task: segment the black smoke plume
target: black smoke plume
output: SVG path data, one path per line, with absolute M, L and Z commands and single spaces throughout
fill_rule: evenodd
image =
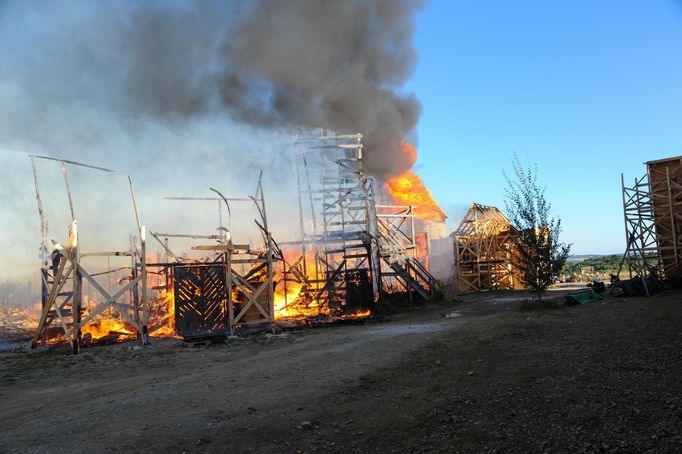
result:
M 402 86 L 413 70 L 416 58 L 413 40 L 416 12 L 422 2 L 414 0 L 271 0 L 239 1 L 179 0 L 134 2 L 12 2 L 0 7 L 0 20 L 8 28 L 17 23 L 16 30 L 5 29 L 8 36 L 30 35 L 32 26 L 38 30 L 37 47 L 22 50 L 29 53 L 9 60 L 15 82 L 32 96 L 32 108 L 52 103 L 86 105 L 115 112 L 133 129 L 138 118 L 159 118 L 170 122 L 226 111 L 234 120 L 252 126 L 271 128 L 301 127 L 365 133 L 367 170 L 384 178 L 407 170 L 413 162 L 399 151 L 399 141 L 414 130 L 421 109 L 415 95 L 401 93 Z M 0 137 L 13 134 L 0 128 Z

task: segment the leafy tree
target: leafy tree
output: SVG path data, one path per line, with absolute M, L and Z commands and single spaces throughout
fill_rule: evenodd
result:
M 509 219 L 516 231 L 512 237 L 513 252 L 512 257 L 512 265 L 518 270 L 525 285 L 533 290 L 539 300 L 544 292 L 554 281 L 559 274 L 569 254 L 571 245 L 560 243 L 561 222 L 560 218 L 550 218 L 550 204 L 545 197 L 545 189 L 540 187 L 537 180 L 538 170 L 537 165 L 527 169 L 522 166 L 515 154 L 512 159 L 514 178 L 509 178 L 505 172 L 507 186 L 505 192 L 505 203 Z

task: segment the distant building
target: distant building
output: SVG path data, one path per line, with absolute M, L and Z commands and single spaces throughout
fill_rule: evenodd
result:
M 511 289 L 521 287 L 519 278 L 515 275 L 511 260 L 513 251 L 511 241 L 513 230 L 510 222 L 502 212 L 495 207 L 473 203 L 464 217 L 456 231 L 451 234 L 455 251 L 455 264 L 458 286 L 460 293 L 470 293 L 498 289 Z

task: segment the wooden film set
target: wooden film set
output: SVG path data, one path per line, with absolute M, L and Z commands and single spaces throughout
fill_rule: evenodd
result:
M 415 255 L 413 207 L 375 205 L 374 180 L 364 175 L 361 134 L 338 135 L 323 131 L 318 135 L 298 139 L 296 145 L 296 174 L 298 189 L 300 240 L 280 243 L 299 251 L 294 258 L 287 258 L 269 230 L 261 171 L 253 197 L 232 198 L 211 187 L 212 196 L 178 196 L 164 198 L 178 203 L 217 204 L 219 224 L 217 232 L 193 233 L 148 230 L 142 225 L 130 176 L 128 180 L 137 229 L 136 235 L 129 235 L 130 250 L 95 252 L 81 251 L 78 239 L 85 233 L 78 228 L 67 168 L 74 165 L 109 174 L 112 170 L 71 161 L 46 157 L 35 157 L 59 162 L 64 177 L 72 222 L 66 240 L 47 245 L 47 225 L 34 164 L 35 187 L 41 223 L 41 269 L 43 285 L 41 318 L 31 346 L 68 341 L 76 354 L 83 343 L 82 330 L 102 316 L 117 318 L 146 345 L 160 324 L 149 315 L 157 312 L 159 300 L 170 301 L 164 334 L 178 336 L 188 341 L 275 330 L 277 315 L 274 300 L 278 289 L 285 296 L 281 314 L 302 314 L 306 317 L 351 317 L 369 315 L 384 292 L 394 291 L 396 283 L 413 298 L 427 301 L 435 295 L 438 283 Z M 111 270 L 94 272 L 87 261 L 88 257 L 128 257 L 128 273 L 113 292 L 96 276 L 106 276 Z M 233 243 L 232 215 L 241 206 L 249 207 L 257 214 L 250 228 L 258 233 L 258 244 Z M 83 307 L 83 281 L 90 286 L 88 301 L 96 300 L 95 308 Z M 156 260 L 150 260 L 149 240 L 160 248 Z M 300 287 L 301 291 L 289 297 L 290 286 Z M 151 277 L 156 279 L 156 286 L 148 285 Z M 236 229 L 249 228 L 243 221 Z
M 626 242 L 626 249 L 619 267 L 618 276 L 626 272 L 629 278 L 640 278 L 646 294 L 650 295 L 652 291 L 647 283 L 647 277 L 654 273 L 675 285 L 682 285 L 682 271 L 680 267 L 682 248 L 682 156 L 645 162 L 647 174 L 634 180 L 633 184 L 627 185 L 622 173 L 621 180 Z

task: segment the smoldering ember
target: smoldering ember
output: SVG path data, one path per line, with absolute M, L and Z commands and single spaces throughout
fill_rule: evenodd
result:
M 682 452 L 682 132 L 674 121 L 682 114 L 681 67 L 682 8 L 664 0 L 614 7 L 576 2 L 454 2 L 412 0 L 91 2 L 68 0 L 40 3 L 9 0 L 0 7 L 0 453 L 173 452 Z

